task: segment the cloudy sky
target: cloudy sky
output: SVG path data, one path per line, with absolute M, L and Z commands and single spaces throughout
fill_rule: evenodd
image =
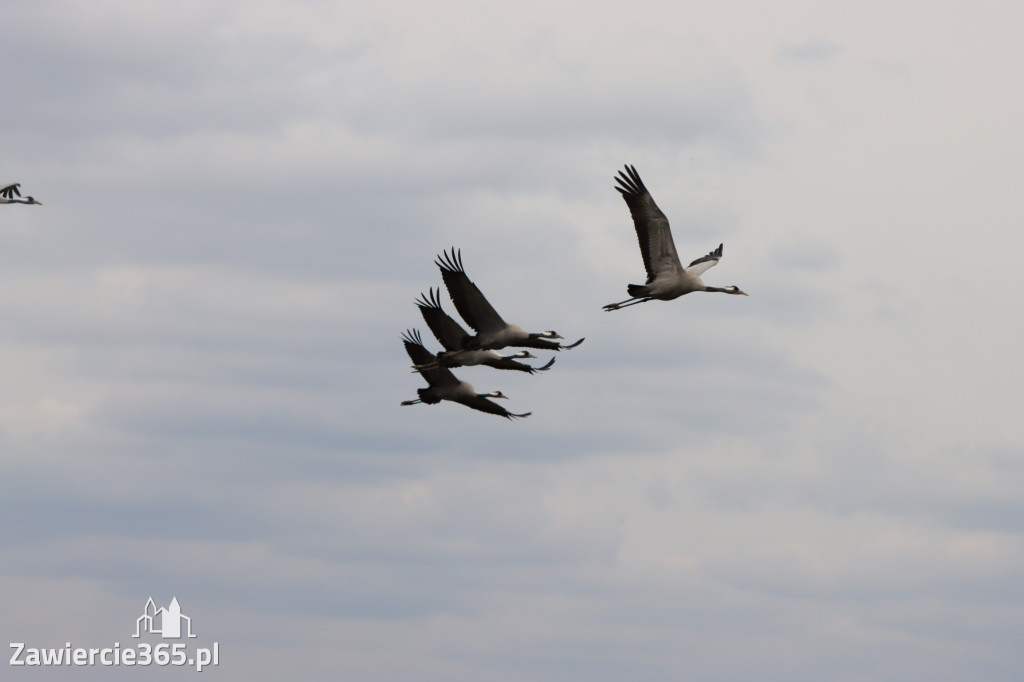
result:
M 17 181 L 44 206 L 0 205 L 0 640 L 42 647 L 128 645 L 147 597 L 164 606 L 176 595 L 204 647 L 219 642 L 221 665 L 203 673 L 224 680 L 467 681 L 657 680 L 772 681 L 1018 681 L 1024 676 L 1024 478 L 1021 182 L 1024 176 L 1023 8 L 1016 2 L 511 2 L 9 2 L 3 6 L 0 183 Z M 508 320 L 587 341 L 538 377 L 469 367 L 457 373 L 483 391 L 500 389 L 531 418 L 514 423 L 454 405 L 399 407 L 421 385 L 399 343 L 402 330 L 423 326 L 412 299 L 440 281 L 434 254 L 460 246 L 468 272 Z M 704 294 L 604 313 L 644 273 L 631 222 L 611 178 L 624 163 L 634 163 L 671 223 L 684 260 L 725 243 L 725 257 L 705 280 L 744 288 L 750 298 Z M 66 679 L 143 679 L 134 669 L 81 668 Z M 52 678 L 53 671 L 13 668 L 11 678 Z M 152 667 L 146 679 L 193 674 Z

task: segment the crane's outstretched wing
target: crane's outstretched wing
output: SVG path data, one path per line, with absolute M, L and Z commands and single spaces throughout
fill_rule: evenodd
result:
M 439 289 L 429 288 L 429 296 L 422 295 L 414 301 L 419 308 L 424 320 L 436 338 L 447 351 L 457 351 L 463 349 L 463 341 L 468 335 L 465 329 L 455 320 L 445 312 L 441 306 L 439 295 Z
M 20 197 L 21 195 L 19 189 L 21 183 L 13 183 L 0 187 L 0 196 L 6 199 L 10 199 L 16 196 Z
M 698 276 L 717 264 L 723 255 L 723 244 L 720 244 L 717 248 L 706 255 L 693 261 L 686 267 L 686 271 Z
M 417 370 L 430 386 L 448 386 L 460 383 L 450 370 L 437 364 L 434 355 L 427 350 L 423 344 L 421 336 L 418 330 L 413 329 L 405 332 L 402 337 L 405 348 L 409 356 Z
M 549 370 L 555 362 L 555 358 L 551 358 L 545 365 L 538 367 L 529 366 L 522 363 L 514 363 L 517 365 L 524 365 L 521 367 L 517 366 L 513 368 L 517 370 L 525 371 L 532 375 L 538 372 L 543 372 Z
M 464 270 L 461 259 L 461 249 L 457 253 L 453 246 L 450 252 L 444 252 L 435 262 L 441 270 L 441 274 L 455 307 L 466 323 L 478 333 L 503 330 L 507 325 L 490 304 L 474 283 L 469 279 Z
M 540 367 L 534 367 L 511 358 L 502 358 L 493 362 L 484 362 L 485 365 L 501 370 L 512 370 L 523 371 L 532 374 L 549 370 L 556 360 L 552 357 L 546 364 Z
M 676 274 L 681 270 L 682 266 L 675 248 L 667 218 L 658 207 L 633 166 L 627 164 L 624 171 L 620 171 L 615 180 L 620 185 L 614 188 L 622 194 L 633 219 L 647 275 L 647 284 L 651 283 L 661 271 L 667 274 Z
M 523 418 L 531 415 L 531 412 L 519 414 L 515 414 L 510 412 L 503 407 L 482 396 L 474 396 L 474 397 L 463 399 L 456 401 L 473 409 L 502 416 L 509 419 Z

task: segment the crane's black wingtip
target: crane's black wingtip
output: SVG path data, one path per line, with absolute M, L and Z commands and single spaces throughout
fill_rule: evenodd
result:
M 436 291 L 432 286 L 426 296 L 421 292 L 418 298 L 414 300 L 415 304 L 422 309 L 432 309 L 441 310 L 442 308 L 439 296 L 440 291 L 439 287 Z
M 461 249 L 457 249 L 453 246 L 450 250 L 442 252 L 435 260 L 435 264 L 443 271 L 465 273 L 461 257 Z
M 431 286 L 430 291 L 430 302 L 432 306 L 440 310 L 442 308 L 440 296 L 440 287 L 435 288 Z
M 415 345 L 423 346 L 422 338 L 418 329 L 413 329 L 404 331 L 401 337 L 404 343 Z
M 626 163 L 624 170 L 620 170 L 615 178 L 616 182 L 620 184 L 615 188 L 628 199 L 631 195 L 643 194 L 647 190 L 634 166 Z

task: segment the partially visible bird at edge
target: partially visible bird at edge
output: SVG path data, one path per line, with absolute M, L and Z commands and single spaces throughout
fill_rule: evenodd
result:
M 16 198 L 21 196 L 19 189 L 21 183 L 12 183 L 7 185 L 0 187 L 0 204 L 9 204 L 18 203 L 32 205 L 42 205 L 42 203 L 36 200 L 31 195 L 24 198 Z
M 621 193 L 631 213 L 647 275 L 645 285 L 629 284 L 626 291 L 631 297 L 621 302 L 604 305 L 603 310 L 611 311 L 657 299 L 668 301 L 692 292 L 718 292 L 736 295 L 748 295 L 736 286 L 717 287 L 707 286 L 700 277 L 706 271 L 717 264 L 723 254 L 723 244 L 708 254 L 691 262 L 686 268 L 682 266 L 675 247 L 667 218 L 658 207 L 633 166 L 627 165 L 615 179 L 618 184 L 615 189 Z

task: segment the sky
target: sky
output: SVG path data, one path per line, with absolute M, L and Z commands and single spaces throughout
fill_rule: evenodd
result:
M 669 680 L 796 682 L 1019 680 L 1024 676 L 1024 478 L 1021 181 L 1024 177 L 1023 6 L 1013 2 L 380 2 L 10 2 L 3 7 L 0 182 L 17 182 L 43 206 L 0 205 L 0 639 L 40 648 L 138 646 L 131 634 L 149 596 L 161 607 L 176 597 L 198 636 L 189 647 L 219 645 L 220 664 L 202 672 L 218 680 L 468 681 Z M 503 390 L 509 410 L 533 415 L 515 423 L 453 404 L 402 406 L 425 382 L 410 370 L 400 333 L 417 327 L 437 350 L 412 300 L 442 282 L 433 258 L 460 247 L 467 272 L 509 322 L 587 340 L 537 376 L 472 367 L 455 371 L 481 391 Z M 644 272 L 632 225 L 612 176 L 633 163 L 668 218 L 684 262 L 725 243 L 722 262 L 703 276 L 711 286 L 739 285 L 750 297 L 701 294 L 604 313 Z M 61 672 L 10 665 L 10 679 L 162 679 L 191 674 L 172 668 L 83 667 Z

